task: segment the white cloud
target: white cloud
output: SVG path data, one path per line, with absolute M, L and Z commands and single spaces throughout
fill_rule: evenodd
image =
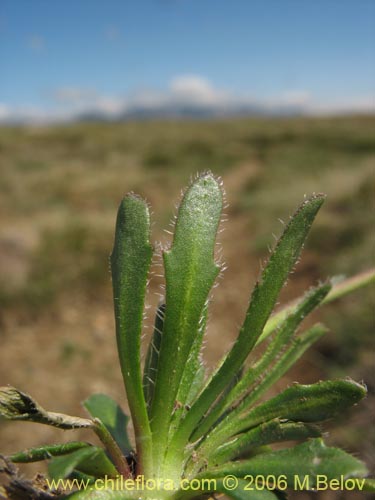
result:
M 208 80 L 197 75 L 182 75 L 172 79 L 169 86 L 171 97 L 188 102 L 206 105 L 219 104 L 223 101 L 228 99 L 229 95 L 226 92 L 216 89 Z
M 0 103 L 0 122 L 19 121 L 38 123 L 57 121 L 65 121 L 89 113 L 102 113 L 109 118 L 114 118 L 135 110 L 142 109 L 145 113 L 161 109 L 176 110 L 189 106 L 198 109 L 210 110 L 215 114 L 256 112 L 275 113 L 285 113 L 298 111 L 308 114 L 320 114 L 352 112 L 375 112 L 374 96 L 366 96 L 349 98 L 344 101 L 318 101 L 309 91 L 302 89 L 292 89 L 277 95 L 264 97 L 233 93 L 216 87 L 208 80 L 198 75 L 187 74 L 177 76 L 170 81 L 167 90 L 141 89 L 126 95 L 109 95 L 101 93 L 95 89 L 71 86 L 58 88 L 46 95 L 47 100 L 45 108 L 39 108 L 28 106 L 11 107 Z
M 206 79 L 197 75 L 182 75 L 176 77 L 172 79 L 169 85 L 170 90 L 175 93 L 190 94 L 210 94 L 215 93 L 215 90 L 209 81 Z

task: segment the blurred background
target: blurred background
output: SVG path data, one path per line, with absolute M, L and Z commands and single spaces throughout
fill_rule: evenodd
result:
M 324 192 L 328 198 L 313 228 L 301 260 L 282 295 L 281 303 L 296 297 L 312 284 L 337 274 L 349 276 L 371 267 L 374 247 L 373 217 L 375 130 L 375 3 L 371 0 L 238 1 L 152 0 L 139 2 L 66 0 L 62 2 L 1 0 L 0 11 L 0 385 L 10 384 L 33 395 L 47 409 L 83 415 L 80 402 L 93 392 L 106 392 L 126 407 L 115 344 L 109 264 L 117 206 L 125 192 L 135 191 L 147 199 L 153 210 L 152 241 L 167 246 L 170 237 L 162 230 L 168 227 L 183 188 L 196 173 L 209 169 L 223 178 L 228 206 L 219 239 L 227 269 L 213 295 L 205 354 L 207 366 L 212 367 L 235 338 L 245 312 L 251 289 L 276 235 L 283 231 L 279 219 L 286 220 L 307 193 Z M 320 379 L 349 376 L 368 385 L 371 396 L 342 418 L 338 427 L 327 423 L 328 443 L 341 446 L 365 460 L 374 473 L 374 428 L 370 410 L 374 403 L 374 290 L 365 289 L 320 310 L 313 319 L 324 321 L 331 331 L 286 376 L 274 392 L 297 380 L 308 384 Z M 33 446 L 91 436 L 25 423 L 0 423 L 1 453 L 7 453 Z M 145 336 L 149 335 L 161 279 L 152 276 Z M 319 499 L 348 498 L 349 493 L 320 494 Z M 23 470 L 30 475 L 41 468 L 29 465 Z M 299 493 L 292 498 L 310 498 Z

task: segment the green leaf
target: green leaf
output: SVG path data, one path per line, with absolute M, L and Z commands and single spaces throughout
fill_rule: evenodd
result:
M 329 303 L 347 295 L 361 288 L 375 283 L 375 269 L 371 269 L 334 284 L 330 292 L 323 301 L 323 304 Z M 270 317 L 265 326 L 263 333 L 258 339 L 257 344 L 261 342 L 267 338 L 289 314 L 293 311 L 296 306 L 296 302 L 294 300 L 293 302 L 284 307 L 279 311 Z
M 193 342 L 186 365 L 183 372 L 176 399 L 175 409 L 174 410 L 170 425 L 169 435 L 172 437 L 181 419 L 189 409 L 191 404 L 203 386 L 205 371 L 203 363 L 201 359 L 201 349 L 204 335 L 206 328 L 208 309 L 206 304 L 204 308 L 198 332 Z
M 215 499 L 214 493 L 221 493 L 234 500 L 286 500 L 286 497 L 283 493 L 280 497 L 279 492 L 275 491 L 263 490 L 249 489 L 249 485 L 250 481 L 246 480 L 233 478 L 237 484 L 233 489 L 226 486 L 228 478 L 217 478 L 213 479 L 202 477 L 200 483 L 201 483 L 201 487 L 198 491 L 193 480 L 194 488 L 188 490 L 185 486 L 183 490 L 177 491 L 173 498 L 177 500 L 201 499 L 204 498 L 209 494 Z
M 150 410 L 152 403 L 157 372 L 159 355 L 161 343 L 164 322 L 165 308 L 165 304 L 161 304 L 158 308 L 156 314 L 153 335 L 148 348 L 144 369 L 143 382 L 144 391 L 148 409 Z
M 327 447 L 321 439 L 313 439 L 294 447 L 258 455 L 248 460 L 234 462 L 208 470 L 196 477 L 220 478 L 229 474 L 242 478 L 250 473 L 252 476 L 261 475 L 265 476 L 273 474 L 277 477 L 285 476 L 289 487 L 295 489 L 297 477 L 300 485 L 307 477 L 309 488 L 315 488 L 318 475 L 324 476 L 329 480 L 341 477 L 346 478 L 350 477 L 359 478 L 367 474 L 366 466 L 360 461 L 340 449 Z
M 196 378 L 201 379 L 201 356 L 200 358 L 202 344 L 207 322 L 207 304 L 206 304 L 203 311 L 197 334 L 193 342 L 181 380 L 176 399 L 184 405 L 189 403 L 189 395 L 190 395 L 192 386 Z
M 12 462 L 17 463 L 27 463 L 39 461 L 48 459 L 54 456 L 58 456 L 68 454 L 72 452 L 82 448 L 86 448 L 92 446 L 88 443 L 76 441 L 61 444 L 49 445 L 33 448 L 20 452 L 12 454 L 9 458 Z
M 81 482 L 77 484 L 85 485 L 89 486 L 90 485 L 95 485 L 96 478 L 92 475 L 86 474 L 75 469 L 74 469 L 72 473 L 70 474 L 69 479 L 76 479 Z
M 254 486 L 254 490 L 249 490 L 249 481 L 238 479 L 238 486 L 233 490 L 225 487 L 225 481 L 221 480 L 217 480 L 217 491 L 226 495 L 234 500 L 277 500 L 279 498 L 275 492 L 267 490 L 256 490 Z
M 132 491 L 128 492 L 110 490 L 108 489 L 101 491 L 89 488 L 90 489 L 78 491 L 71 494 L 64 498 L 64 500 L 119 500 L 139 500 L 139 496 L 137 497 Z
M 183 421 L 171 447 L 172 454 L 177 450 L 183 448 L 199 421 L 221 393 L 230 382 L 232 378 L 240 369 L 262 332 L 267 320 L 273 309 L 280 291 L 299 256 L 304 242 L 315 217 L 324 200 L 324 195 L 315 195 L 305 201 L 296 212 L 285 229 L 271 256 L 259 282 L 255 286 L 245 320 L 237 340 L 225 359 Z
M 129 418 L 124 413 L 118 404 L 113 399 L 106 395 L 102 394 L 94 394 L 84 401 L 83 405 L 93 418 L 99 418 L 119 446 L 122 452 L 126 455 L 130 452 L 132 448 L 128 438 L 126 430 Z
M 204 385 L 206 369 L 202 360 L 199 360 L 194 378 L 191 383 L 190 389 L 186 397 L 186 405 L 189 409 L 193 403 L 202 389 Z
M 76 469 L 81 472 L 96 477 L 102 477 L 107 476 L 112 477 L 116 477 L 118 474 L 117 470 L 101 448 L 95 447 L 91 447 L 89 448 L 81 449 L 67 455 L 52 459 L 48 467 L 48 472 L 50 477 L 55 480 L 69 477 L 72 472 Z
M 229 422 L 234 420 L 239 415 L 250 408 L 268 389 L 288 371 L 310 346 L 322 336 L 327 330 L 324 326 L 317 324 L 296 338 L 293 343 L 286 351 L 281 353 L 275 364 L 270 367 L 262 373 L 262 375 L 249 393 L 236 408 L 232 409 L 226 420 L 220 424 L 222 428 Z M 219 430 L 218 425 L 215 432 Z
M 232 391 L 243 377 L 244 368 L 242 367 L 240 371 L 233 377 L 230 383 L 223 392 L 218 402 L 209 414 L 208 416 L 211 417 L 211 413 L 213 413 L 212 417 L 212 421 L 218 423 L 225 419 L 227 415 L 233 411 L 233 406 L 227 403 L 227 399 Z M 199 430 L 201 426 L 207 425 L 208 430 L 211 426 L 208 421 L 206 424 L 207 418 L 201 421 L 198 428 L 197 432 L 198 436 L 200 434 Z M 191 438 L 191 441 L 194 442 L 195 433 Z M 218 410 L 222 407 L 222 413 Z M 202 436 L 205 432 L 203 429 Z
M 239 412 L 244 408 L 248 408 L 252 405 L 278 380 L 293 366 L 309 347 L 325 334 L 328 330 L 325 326 L 318 323 L 294 339 L 292 344 L 280 355 L 275 364 L 268 369 L 264 371 L 263 376 L 256 386 L 253 389 L 242 401 L 236 410 Z
M 205 447 L 209 446 L 213 450 L 215 445 L 236 434 L 252 428 L 260 424 L 276 418 L 305 422 L 318 422 L 323 421 L 339 413 L 360 401 L 366 394 L 366 388 L 356 382 L 347 380 L 337 380 L 320 382 L 310 385 L 295 384 L 276 396 L 246 413 L 238 415 L 231 415 L 211 432 L 205 443 Z
M 46 411 L 28 395 L 19 391 L 12 387 L 2 387 L 0 390 L 0 417 L 6 418 L 12 420 L 24 420 L 53 426 L 64 429 L 90 428 L 95 432 L 104 444 L 114 460 L 119 472 L 127 477 L 131 474 L 128 465 L 118 445 L 100 419 L 96 418 L 92 420 Z M 88 451 L 86 450 L 77 450 L 80 451 Z
M 140 343 L 147 279 L 152 257 L 152 248 L 149 241 L 150 225 L 149 211 L 145 202 L 137 196 L 130 194 L 123 199 L 118 210 L 114 247 L 111 257 L 111 264 L 114 300 L 117 342 L 121 368 L 124 380 L 134 427 L 137 447 L 140 459 L 146 470 L 152 470 L 151 434 L 142 384 L 142 379 L 140 357 Z
M 211 479 L 203 477 L 201 481 L 202 486 L 200 490 L 192 489 L 187 489 L 181 490 L 176 493 L 175 498 L 179 500 L 186 500 L 194 498 L 201 498 L 210 493 L 215 498 L 213 494 L 216 493 L 221 493 L 235 500 L 278 500 L 282 498 L 285 500 L 285 496 L 279 497 L 277 493 L 272 491 L 264 490 L 249 489 L 249 481 L 241 479 L 234 479 L 237 483 L 233 490 L 226 485 L 227 478 L 219 478 Z
M 307 315 L 317 308 L 327 295 L 332 287 L 328 282 L 308 291 L 307 293 L 281 325 L 274 338 L 269 345 L 264 353 L 251 369 L 249 369 L 231 392 L 228 403 L 229 404 L 241 398 L 246 392 L 250 392 L 250 388 L 257 380 L 260 376 L 264 377 L 265 372 L 276 358 L 279 358 L 289 343 L 298 328 Z
M 105 447 L 117 469 L 118 472 L 123 476 L 127 478 L 131 477 L 132 475 L 129 465 L 118 444 L 113 437 L 107 428 L 102 422 L 99 418 L 95 418 L 95 431 L 97 435 Z
M 241 456 L 244 452 L 263 445 L 294 440 L 300 440 L 313 437 L 321 437 L 321 430 L 316 426 L 299 422 L 281 422 L 278 418 L 260 425 L 244 433 L 239 435 L 233 439 L 217 448 L 209 459 L 209 464 L 218 465 L 227 462 Z
M 195 375 L 193 380 L 191 380 L 189 391 L 185 393 L 183 399 L 179 393 L 176 400 L 170 425 L 169 434 L 171 438 L 178 427 L 181 420 L 186 414 L 190 409 L 191 404 L 196 398 L 199 393 L 203 387 L 204 383 L 205 374 L 205 370 L 202 360 L 197 365 Z M 182 402 L 185 400 L 185 403 Z
M 239 400 L 252 390 L 252 385 L 257 384 L 256 389 L 259 393 L 260 385 L 265 383 L 265 372 L 270 370 L 270 366 L 275 359 L 280 357 L 297 329 L 306 316 L 320 304 L 327 295 L 331 288 L 330 283 L 326 283 L 308 291 L 304 298 L 298 303 L 293 311 L 287 316 L 273 339 L 258 361 L 249 369 L 246 372 L 230 391 L 225 394 L 200 424 L 191 437 L 191 441 L 195 441 L 205 434 L 218 419 L 226 407 L 230 407 L 235 402 Z M 286 363 L 280 363 L 282 367 Z
M 366 478 L 365 481 L 363 489 L 363 491 L 370 492 L 371 492 L 375 493 L 375 479 L 373 478 Z
M 185 193 L 178 212 L 173 243 L 169 251 L 164 252 L 164 258 L 166 285 L 166 309 L 156 382 L 152 407 L 151 417 L 154 445 L 154 463 L 161 466 L 168 439 L 170 421 L 182 376 L 193 344 L 199 330 L 199 324 L 208 295 L 219 272 L 219 268 L 214 261 L 214 245 L 222 208 L 222 194 L 220 186 L 213 176 L 208 173 L 198 178 Z

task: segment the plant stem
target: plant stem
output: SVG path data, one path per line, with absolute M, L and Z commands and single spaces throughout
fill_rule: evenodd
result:
M 111 456 L 112 460 L 117 469 L 120 474 L 126 478 L 131 478 L 132 474 L 128 464 L 118 445 L 100 419 L 95 418 L 94 421 L 94 425 L 93 429 Z

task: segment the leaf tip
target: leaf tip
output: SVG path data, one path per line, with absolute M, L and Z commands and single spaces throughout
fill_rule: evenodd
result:
M 0 416 L 6 419 L 14 420 L 15 419 L 27 419 L 30 415 L 38 413 L 39 410 L 35 402 L 27 395 L 11 386 L 7 386 L 5 387 L 0 387 Z

